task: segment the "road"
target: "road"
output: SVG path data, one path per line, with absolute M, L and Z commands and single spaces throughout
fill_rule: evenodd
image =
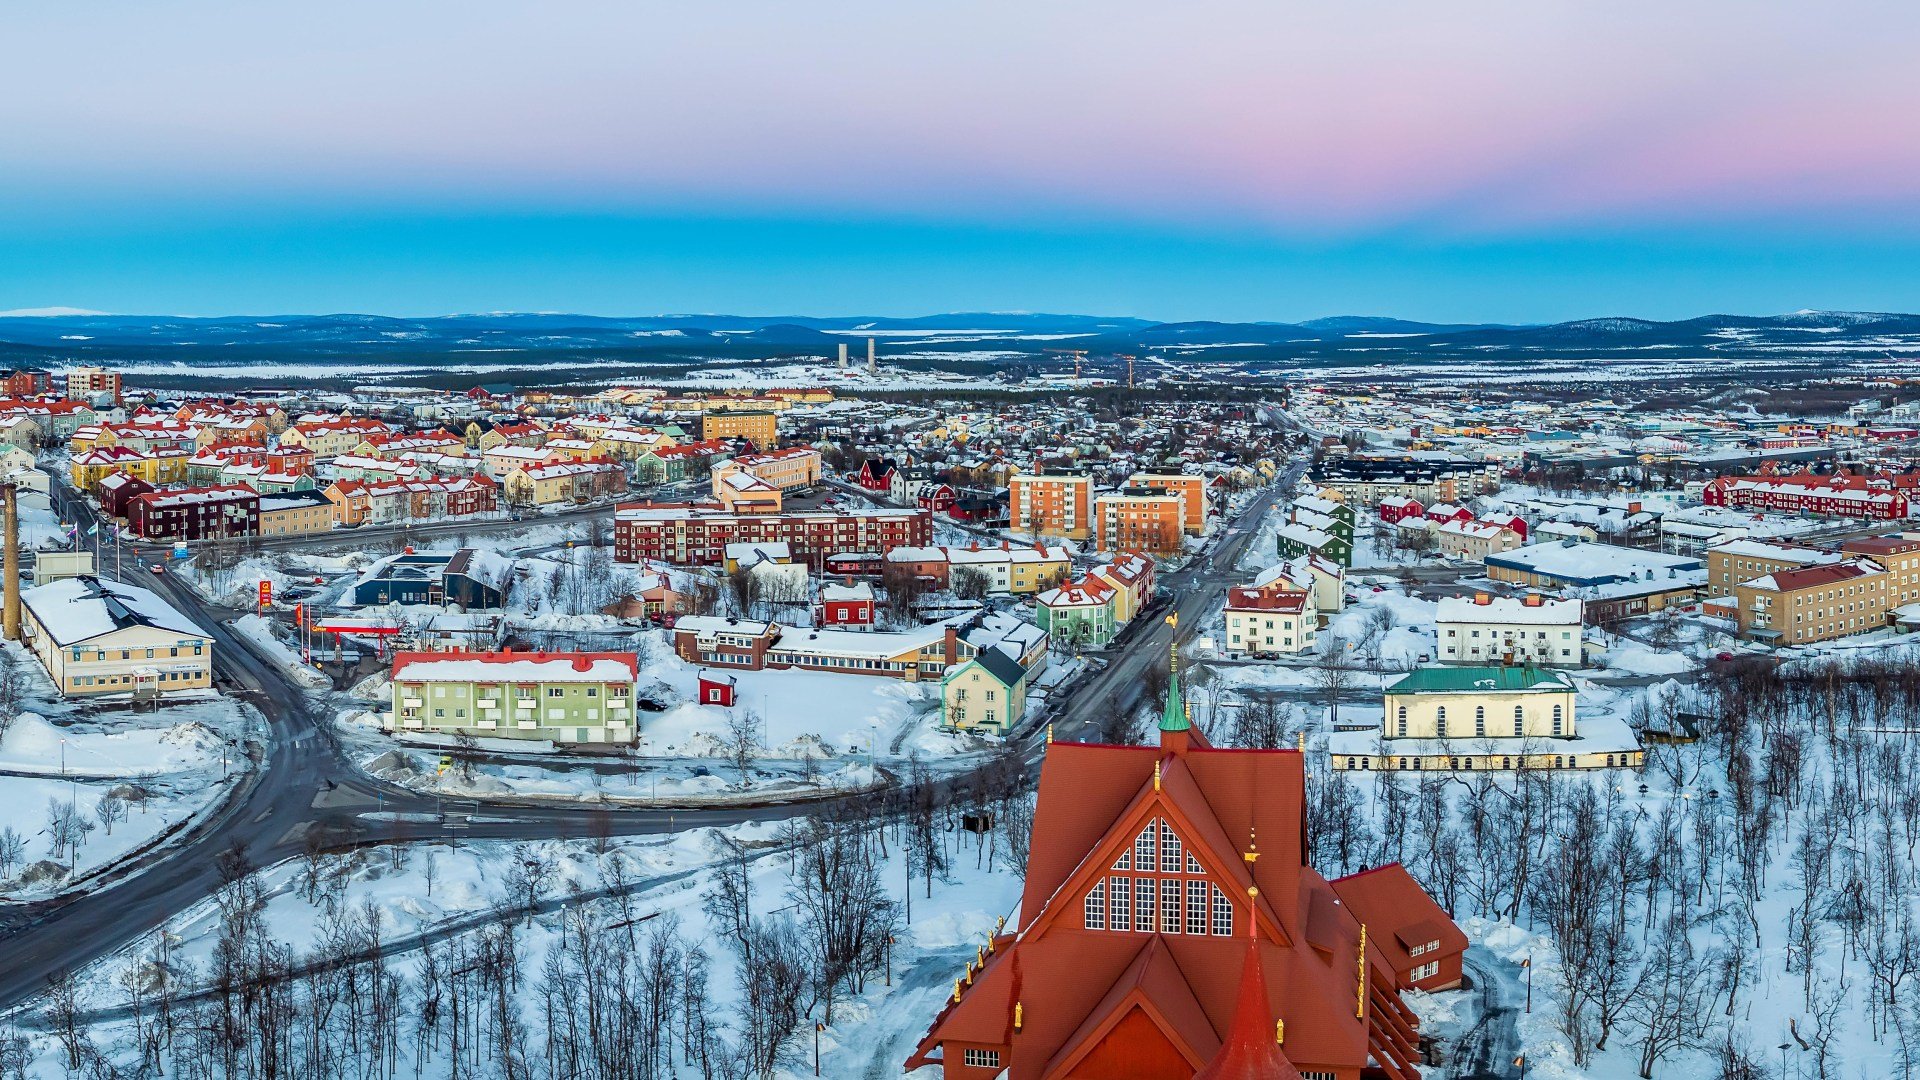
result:
M 1523 992 L 1513 972 L 1513 966 L 1502 962 L 1478 946 L 1468 949 L 1463 966 L 1480 994 L 1480 1005 L 1476 1022 L 1448 1047 L 1446 1064 L 1435 1070 L 1436 1075 L 1454 1080 L 1518 1080 L 1522 1073 L 1514 1063 L 1520 1052 L 1517 1024 Z
M 266 866 L 300 854 L 310 842 L 335 845 L 430 839 L 529 839 L 583 837 L 602 829 L 617 835 L 655 834 L 807 814 L 822 802 L 717 808 L 582 811 L 580 807 L 488 803 L 486 820 L 448 822 L 444 800 L 371 779 L 349 762 L 307 697 L 277 666 L 254 653 L 192 589 L 168 574 L 141 579 L 212 634 L 216 681 L 225 691 L 256 706 L 268 722 L 267 738 L 254 751 L 256 770 L 234 790 L 225 807 L 176 841 L 105 876 L 99 889 L 11 910 L 0 924 L 0 1014 L 40 993 L 51 974 L 80 968 L 141 938 L 219 887 L 219 856 L 237 850 L 252 866 Z M 1163 661 L 1175 630 L 1156 611 L 1106 667 L 1074 690 L 1071 701 L 1051 719 L 1061 739 L 1084 735 L 1112 710 L 1137 708 L 1148 668 Z M 1181 634 L 1192 633 L 1240 575 L 1234 568 L 1258 530 L 1255 526 L 1297 476 L 1297 468 L 1223 527 L 1210 550 L 1160 582 L 1175 595 Z M 1018 746 L 1031 765 L 1043 754 L 1044 732 L 1038 727 L 1026 731 Z M 97 523 L 90 506 L 74 498 L 65 507 L 83 529 Z M 366 817 L 375 809 L 409 816 L 412 820 Z M 942 788 L 967 782 L 963 775 L 942 781 Z

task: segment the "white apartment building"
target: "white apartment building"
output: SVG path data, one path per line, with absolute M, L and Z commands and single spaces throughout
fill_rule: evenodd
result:
M 1440 662 L 1451 664 L 1512 664 L 1576 668 L 1584 663 L 1583 636 L 1583 602 L 1578 599 L 1548 599 L 1536 593 L 1521 598 L 1495 597 L 1481 592 L 1471 597 L 1448 597 L 1438 601 L 1437 624 Z

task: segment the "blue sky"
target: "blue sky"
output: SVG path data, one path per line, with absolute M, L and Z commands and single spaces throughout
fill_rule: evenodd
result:
M 13 56 L 0 81 L 0 310 L 46 306 L 188 314 L 360 311 L 407 314 L 510 309 L 626 313 L 689 311 L 898 314 L 967 309 L 1080 311 L 1164 318 L 1285 319 L 1353 312 L 1460 321 L 1778 311 L 1807 307 L 1920 309 L 1920 149 L 1910 57 L 1920 38 L 1917 6 L 1841 0 L 1817 10 L 1765 0 L 1589 5 L 1491 0 L 1428 7 L 1374 0 L 1311 8 L 1248 2 L 905 5 L 859 0 L 824 7 L 751 1 L 722 5 L 343 0 L 324 9 L 196 0 L 160 5 L 105 0 L 4 15 Z

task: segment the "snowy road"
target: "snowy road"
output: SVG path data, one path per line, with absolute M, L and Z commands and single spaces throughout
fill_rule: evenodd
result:
M 1465 955 L 1464 968 L 1479 992 L 1478 1017 L 1472 1026 L 1448 1048 L 1446 1064 L 1435 1068 L 1434 1075 L 1452 1080 L 1516 1080 L 1522 1073 L 1513 1063 L 1520 1052 L 1516 1021 L 1525 995 L 1511 965 L 1494 958 L 1480 946 L 1473 946 Z

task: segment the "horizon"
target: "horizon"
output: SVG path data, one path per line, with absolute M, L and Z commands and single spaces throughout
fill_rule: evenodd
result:
M 1137 320 L 1151 324 L 1216 323 L 1231 325 L 1309 326 L 1315 323 L 1350 319 L 1462 327 L 1541 327 L 1571 323 L 1616 320 L 1669 323 L 1716 318 L 1782 318 L 1819 315 L 1905 318 L 1920 315 L 1909 311 L 1802 307 L 1789 311 L 1703 311 L 1673 319 L 1655 318 L 1627 313 L 1590 314 L 1562 320 L 1501 321 L 1466 318 L 1416 319 L 1397 315 L 1342 312 L 1295 319 L 1252 318 L 1246 319 L 1207 318 L 1159 319 L 1150 315 L 1058 310 L 924 310 L 895 313 L 786 311 L 776 314 L 730 311 L 597 312 L 557 309 L 506 309 L 486 311 L 388 312 L 356 310 L 272 311 L 205 313 L 106 311 L 54 305 L 42 308 L 0 310 L 0 319 L 173 319 L 199 321 L 268 318 L 369 318 L 420 321 L 457 318 L 570 317 L 609 320 L 683 319 L 711 318 L 757 320 L 803 319 L 810 320 L 911 320 L 968 316 Z M 852 327 L 824 332 L 845 333 L 863 328 Z
M 1303 321 L 1326 311 L 1391 311 L 1408 320 L 1542 324 L 1620 311 L 1656 321 L 1719 311 L 1901 310 L 1920 289 L 1920 138 L 1900 135 L 1920 96 L 1906 65 L 1920 34 L 1920 8 L 1843 0 L 1822 10 L 1706 0 L 1676 8 L 1644 0 L 1592 10 L 1492 0 L 1442 10 L 1360 3 L 1295 11 L 1231 0 L 1168 9 L 1140 3 L 1035 10 L 998 0 L 946 11 L 853 0 L 825 11 L 762 3 L 711 9 L 587 0 L 561 11 L 513 0 L 393 6 L 350 0 L 321 11 L 190 0 L 179 5 L 33 8 L 10 17 L 15 57 L 0 79 L 0 310 L 64 305 L 111 312 L 860 311 L 1151 311 L 1160 321 Z

